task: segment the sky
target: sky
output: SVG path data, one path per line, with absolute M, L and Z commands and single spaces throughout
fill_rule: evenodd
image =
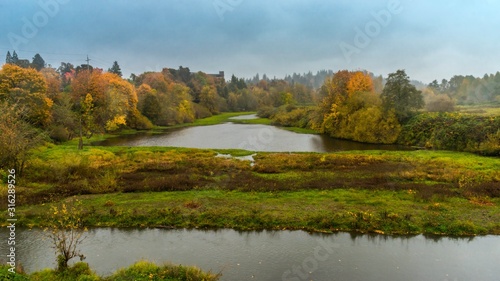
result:
M 15 50 L 20 58 L 32 59 L 37 52 L 53 67 L 58 67 L 62 61 L 77 65 L 84 64 L 88 54 L 92 66 L 108 69 L 117 60 L 126 78 L 132 73 L 139 74 L 146 71 L 160 71 L 165 67 L 176 68 L 183 66 L 195 71 L 210 73 L 225 71 L 227 77 L 233 74 L 239 77 L 251 78 L 257 73 L 279 78 L 289 74 L 323 70 L 367 70 L 383 76 L 403 68 L 411 78 L 426 83 L 435 80 L 448 79 L 455 75 L 470 75 L 479 76 L 500 71 L 500 16 L 500 1 L 490 0 L 465 1 L 395 0 L 170 0 L 0 0 L 0 63 L 7 52 Z

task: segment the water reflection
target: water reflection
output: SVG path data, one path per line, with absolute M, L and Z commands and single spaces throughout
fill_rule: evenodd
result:
M 149 146 L 201 148 L 226 149 L 244 149 L 252 151 L 285 152 L 326 152 L 356 150 L 410 150 L 407 146 L 366 144 L 343 140 L 334 139 L 324 135 L 300 134 L 292 132 L 272 126 L 225 123 L 211 126 L 203 126 L 173 129 L 167 130 L 161 134 L 141 133 L 130 135 L 121 136 L 103 141 L 94 143 L 94 145 L 109 146 Z
M 87 238 L 82 245 L 82 251 L 87 257 L 87 261 L 100 275 L 108 275 L 119 268 L 127 266 L 140 259 L 145 259 L 157 262 L 170 261 L 177 264 L 196 265 L 205 270 L 223 271 L 223 280 L 416 280 L 496 280 L 500 273 L 497 263 L 500 258 L 500 236 L 490 236 L 471 238 L 461 238 L 413 236 L 399 236 L 363 235 L 346 233 L 326 234 L 311 234 L 300 231 L 275 231 L 241 232 L 230 230 L 204 231 L 200 230 L 124 229 L 106 229 L 90 229 Z M 55 256 L 48 240 L 44 240 L 42 230 L 18 230 L 18 257 L 28 272 L 48 267 L 55 267 Z M 7 250 L 5 243 L 1 243 L 0 249 L 4 254 Z M 7 232 L 3 228 L 0 233 L 5 236 Z

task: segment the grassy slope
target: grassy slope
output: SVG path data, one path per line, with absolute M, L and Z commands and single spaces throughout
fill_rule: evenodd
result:
M 303 229 L 313 231 L 355 231 L 389 233 L 434 233 L 456 235 L 500 233 L 500 161 L 496 158 L 488 158 L 465 153 L 424 151 L 402 152 L 373 151 L 320 154 L 312 153 L 261 153 L 256 156 L 256 165 L 251 168 L 248 162 L 231 159 L 215 158 L 217 151 L 192 149 L 99 147 L 87 148 L 79 153 L 74 146 L 62 145 L 39 149 L 17 188 L 21 207 L 17 208 L 21 225 L 43 226 L 50 205 L 74 196 L 82 201 L 86 215 L 84 219 L 89 226 L 146 226 L 202 228 L 267 229 Z M 226 154 L 236 151 L 219 151 Z

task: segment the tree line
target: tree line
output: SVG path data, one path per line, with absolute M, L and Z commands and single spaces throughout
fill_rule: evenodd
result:
M 425 88 L 418 90 L 403 69 L 392 73 L 385 79 L 365 71 L 340 71 L 326 77 L 319 89 L 297 82 L 299 76 L 283 79 L 270 79 L 264 76 L 260 80 L 257 75 L 251 82 L 233 75 L 229 80 L 202 72 L 191 72 L 188 67 L 166 68 L 159 72 L 147 72 L 124 79 L 117 61 L 107 70 L 96 68 L 89 64 L 75 65 L 63 61 L 57 69 L 46 65 L 38 53 L 29 64 L 8 51 L 5 64 L 0 71 L 0 143 L 4 149 L 0 152 L 0 161 L 20 167 L 26 158 L 23 153 L 43 138 L 61 142 L 78 137 L 82 148 L 84 138 L 99 133 L 111 132 L 126 128 L 145 130 L 158 126 L 168 126 L 192 122 L 196 119 L 230 111 L 259 111 L 261 116 L 270 117 L 276 125 L 310 128 L 333 137 L 371 143 L 400 143 L 438 147 L 447 141 L 441 139 L 449 134 L 440 133 L 435 140 L 412 142 L 407 134 L 412 118 L 424 112 L 453 112 L 456 103 L 467 102 L 473 92 L 478 101 L 498 101 L 497 83 L 500 79 L 500 74 L 486 76 L 482 78 L 460 77 L 439 83 L 435 81 Z M 485 143 L 489 143 L 488 150 L 495 152 L 499 134 L 494 123 L 483 137 L 466 146 L 471 151 Z M 468 126 L 478 123 L 470 121 Z M 457 123 L 466 119 L 456 119 Z M 460 129 L 468 131 L 466 126 Z

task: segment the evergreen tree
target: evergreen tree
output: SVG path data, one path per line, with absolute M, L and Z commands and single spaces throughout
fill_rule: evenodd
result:
M 108 72 L 116 74 L 121 77 L 122 77 L 122 73 L 119 65 L 117 61 L 114 62 L 112 67 L 108 69 Z
M 17 54 L 16 51 L 13 51 L 11 63 L 14 64 L 18 65 L 17 64 L 19 63 L 19 59 Z
M 189 68 L 187 67 L 185 67 L 179 66 L 178 73 L 179 76 L 182 81 L 182 82 L 187 83 L 191 80 L 191 73 Z
M 37 53 L 33 58 L 32 64 L 31 65 L 38 71 L 45 67 L 45 62 L 43 58 Z
M 11 64 L 12 62 L 12 57 L 10 53 L 10 51 L 8 51 L 6 57 L 6 62 L 7 64 Z

